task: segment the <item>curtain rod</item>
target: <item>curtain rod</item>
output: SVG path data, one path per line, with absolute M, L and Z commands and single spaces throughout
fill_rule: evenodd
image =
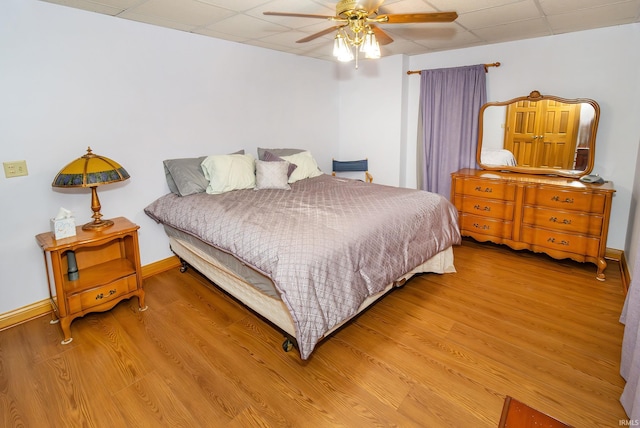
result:
M 499 62 L 493 62 L 495 63 L 485 64 L 484 63 L 485 72 L 488 72 L 488 67 L 498 67 L 502 64 Z M 422 72 L 420 71 L 407 71 L 407 75 L 415 74 L 419 74 Z

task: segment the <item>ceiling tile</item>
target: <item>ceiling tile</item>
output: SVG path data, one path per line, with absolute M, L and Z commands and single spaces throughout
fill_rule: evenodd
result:
M 181 0 L 177 8 L 175 0 L 148 0 L 136 6 L 131 8 L 121 14 L 121 17 L 127 18 L 129 14 L 133 14 L 139 17 L 145 15 L 168 22 L 175 22 L 183 24 L 188 27 L 204 26 L 223 19 L 234 14 L 235 12 L 222 8 L 194 0 Z
M 458 19 L 457 22 L 470 30 L 495 26 L 529 19 L 540 18 L 541 14 L 533 0 L 527 0 L 516 4 L 512 4 L 495 7 L 462 14 Z
M 547 22 L 543 19 L 540 18 L 536 19 L 522 21 L 490 27 L 474 30 L 473 31 L 482 41 L 493 43 L 523 39 L 546 36 L 551 35 L 551 31 L 548 27 Z

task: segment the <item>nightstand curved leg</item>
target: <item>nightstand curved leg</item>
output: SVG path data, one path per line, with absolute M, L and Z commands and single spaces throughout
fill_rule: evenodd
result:
M 64 318 L 60 319 L 60 326 L 62 330 L 64 338 L 61 342 L 62 345 L 65 345 L 71 342 L 73 339 L 71 336 L 70 328 L 71 322 L 72 321 L 68 318 Z
M 139 306 L 138 311 L 141 312 L 146 311 L 148 308 L 147 304 L 146 306 L 145 303 L 145 294 L 143 289 L 140 289 L 138 294 Z

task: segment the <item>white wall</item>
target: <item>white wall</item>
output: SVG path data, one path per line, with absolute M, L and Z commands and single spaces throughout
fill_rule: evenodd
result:
M 0 314 L 48 298 L 43 258 L 34 236 L 49 229 L 48 219 L 62 206 L 73 210 L 80 224 L 90 220 L 90 193 L 79 189 L 61 191 L 50 187 L 54 176 L 64 165 L 85 153 L 87 147 L 122 164 L 132 176 L 127 182 L 104 186 L 98 190 L 105 218 L 125 216 L 140 225 L 141 260 L 144 265 L 170 256 L 163 230 L 143 213 L 144 207 L 167 191 L 162 159 L 227 153 L 243 148 L 255 156 L 257 147 L 309 147 L 323 169 L 330 171 L 330 159 L 338 150 L 338 128 L 329 125 L 338 123 L 335 64 L 161 28 L 33 0 L 4 0 L 0 22 L 0 161 L 27 160 L 29 176 L 8 179 L 0 175 L 0 196 L 4 204 L 0 219 Z
M 401 169 L 404 129 L 404 118 L 403 101 L 405 78 L 401 72 L 405 58 L 399 55 L 373 60 L 362 60 L 356 70 L 353 63 L 339 64 L 340 119 L 338 124 L 339 128 L 339 155 L 341 159 L 352 160 L 369 158 L 369 169 L 376 183 L 398 186 L 401 182 L 404 173 Z

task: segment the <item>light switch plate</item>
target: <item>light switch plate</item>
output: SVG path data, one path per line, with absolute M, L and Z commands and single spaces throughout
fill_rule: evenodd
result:
M 26 162 L 25 160 L 19 160 L 21 161 L 3 162 L 3 165 L 6 178 L 9 178 L 23 176 L 27 176 L 28 172 Z

